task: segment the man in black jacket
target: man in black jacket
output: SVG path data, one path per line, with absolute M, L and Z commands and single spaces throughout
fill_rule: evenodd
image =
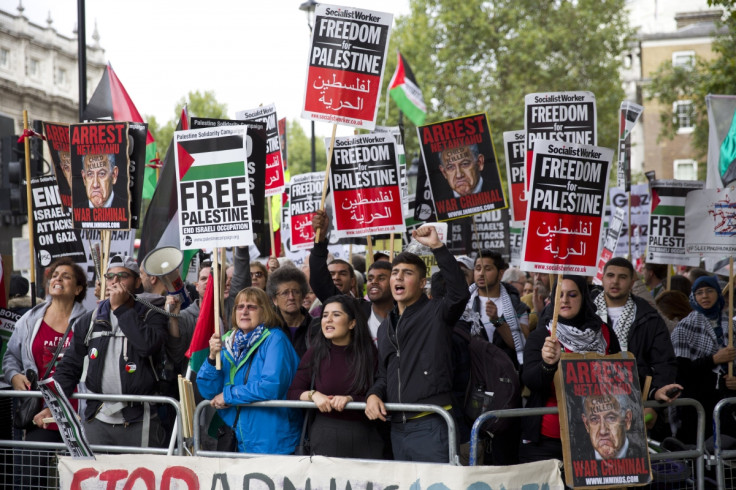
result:
M 654 399 L 669 403 L 678 396 L 669 397 L 665 394 L 671 388 L 683 388 L 675 383 L 677 372 L 677 363 L 669 333 L 665 323 L 655 309 L 651 307 L 647 301 L 632 294 L 631 291 L 635 278 L 633 265 L 626 259 L 621 257 L 614 257 L 605 264 L 603 275 L 603 293 L 596 296 L 594 300 L 598 315 L 615 331 L 622 351 L 629 351 L 635 355 L 640 382 L 644 384 L 646 376 L 652 376 L 651 388 L 645 395 L 646 399 Z
M 72 344 L 63 357 L 53 376 L 67 396 L 71 396 L 78 383 L 85 382 L 88 389 L 95 394 L 157 395 L 158 381 L 151 357 L 159 354 L 167 338 L 168 318 L 137 301 L 132 293 L 141 287 L 138 265 L 132 257 L 119 255 L 111 258 L 106 273 L 108 298 L 100 302 L 94 310 L 82 316 L 75 322 Z M 164 447 L 167 441 L 155 408 L 145 402 L 102 402 L 98 400 L 88 400 L 84 416 L 85 431 L 90 444 L 148 447 Z
M 381 325 L 378 333 L 379 371 L 373 387 L 368 391 L 365 411 L 367 418 L 385 420 L 388 415 L 384 402 L 395 403 L 428 403 L 450 408 L 453 376 L 452 355 L 452 329 L 462 315 L 469 296 L 464 275 L 454 258 L 440 240 L 434 227 L 425 227 L 414 231 L 413 236 L 418 242 L 431 248 L 439 267 L 447 282 L 447 295 L 440 299 L 428 299 L 423 292 L 426 282 L 426 266 L 420 257 L 404 251 L 394 259 L 390 282 L 392 294 L 397 305 Z M 392 414 L 391 440 L 395 459 L 409 461 L 448 462 L 447 426 L 441 417 L 432 413 L 396 412 Z

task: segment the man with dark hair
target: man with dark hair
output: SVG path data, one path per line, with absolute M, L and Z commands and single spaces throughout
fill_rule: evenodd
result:
M 635 356 L 640 382 L 644 382 L 646 376 L 652 376 L 651 390 L 645 394 L 645 399 L 653 399 L 668 402 L 677 397 L 669 397 L 665 394 L 670 388 L 683 388 L 675 383 L 677 368 L 677 363 L 667 327 L 660 315 L 643 299 L 630 293 L 635 279 L 634 268 L 631 262 L 621 257 L 614 257 L 605 264 L 603 275 L 603 291 L 594 298 L 597 313 L 615 332 L 623 351 L 629 351 Z
M 94 310 L 82 316 L 75 322 L 72 345 L 65 353 L 53 376 L 67 396 L 71 396 L 78 383 L 85 382 L 87 389 L 93 393 L 127 395 L 156 395 L 159 389 L 157 376 L 150 358 L 160 353 L 167 336 L 167 317 L 136 300 L 133 292 L 140 288 L 139 266 L 132 257 L 118 255 L 111 258 L 105 275 L 108 298 L 100 302 Z M 156 407 L 148 403 L 134 402 L 104 402 L 97 400 L 87 400 L 84 421 L 85 431 L 91 444 L 148 447 L 163 447 L 166 443 L 164 430 L 156 413 Z
M 528 307 L 519 300 L 519 295 L 515 288 L 502 284 L 501 279 L 508 266 L 499 253 L 491 250 L 481 250 L 475 261 L 474 268 L 474 284 L 470 286 L 470 299 L 466 307 L 477 315 L 488 340 L 496 345 L 506 352 L 517 367 L 523 364 L 523 351 L 526 338 L 529 332 Z
M 644 267 L 644 283 L 651 292 L 653 298 L 656 298 L 657 295 L 664 286 L 664 282 L 663 282 L 667 275 L 667 264 L 658 264 L 646 263 Z
M 304 355 L 309 346 L 311 317 L 307 309 L 302 306 L 303 299 L 309 291 L 306 276 L 301 270 L 291 266 L 284 266 L 277 269 L 270 274 L 266 287 L 266 292 L 273 302 L 276 309 L 283 319 L 289 331 L 288 333 L 293 346 L 300 358 Z
M 390 285 L 390 279 L 392 267 L 388 261 L 380 261 L 372 263 L 367 274 L 367 284 L 366 282 L 367 295 L 371 306 L 368 318 L 368 323 L 374 343 L 377 345 L 378 333 L 378 329 L 380 325 L 388 315 L 393 307 L 394 303 Z
M 452 361 L 452 329 L 460 318 L 469 297 L 464 276 L 453 256 L 440 240 L 434 227 L 425 227 L 414 231 L 413 236 L 418 242 L 430 248 L 447 283 L 447 296 L 429 300 L 424 293 L 427 269 L 423 260 L 414 254 L 402 252 L 393 261 L 390 282 L 392 295 L 397 304 L 381 325 L 378 334 L 379 368 L 375 383 L 367 393 L 365 416 L 372 420 L 378 419 L 385 420 L 388 415 L 384 402 L 395 403 L 425 403 L 451 407 L 453 370 Z M 448 462 L 447 426 L 440 416 L 430 413 L 397 412 L 392 414 L 391 440 L 395 459 L 409 461 Z

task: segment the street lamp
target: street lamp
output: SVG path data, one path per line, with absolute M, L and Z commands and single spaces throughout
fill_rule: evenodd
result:
M 313 0 L 307 0 L 299 6 L 300 10 L 306 12 L 308 25 L 310 30 L 310 40 L 313 29 L 315 18 L 315 10 L 318 3 Z M 315 134 L 315 124 L 314 120 L 311 120 L 311 171 L 316 172 L 316 157 Z

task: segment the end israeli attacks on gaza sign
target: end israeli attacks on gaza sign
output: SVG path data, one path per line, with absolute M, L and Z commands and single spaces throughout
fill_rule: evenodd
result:
M 219 127 L 175 132 L 175 146 L 180 235 L 180 248 L 191 249 L 234 246 L 253 243 L 248 176 L 245 163 L 247 159 L 247 129 L 242 126 L 223 126 Z

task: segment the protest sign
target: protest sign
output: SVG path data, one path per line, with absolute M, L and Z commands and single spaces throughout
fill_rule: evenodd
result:
M 522 228 L 510 227 L 509 231 L 510 253 L 510 258 L 509 262 L 510 266 L 516 267 L 520 267 L 521 261 L 521 255 L 523 240 L 523 232 Z
M 439 489 L 444 488 L 461 489 L 509 488 L 529 490 L 562 490 L 564 486 L 561 480 L 557 461 L 550 460 L 511 466 L 478 466 L 474 467 L 392 461 L 362 461 L 343 458 L 278 456 L 264 456 L 247 459 L 125 454 L 107 455 L 101 454 L 93 461 L 76 460 L 67 456 L 59 459 L 60 488 L 138 488 L 142 484 L 145 488 L 228 489 L 251 489 L 262 488 L 277 489 L 326 488 L 341 489 L 383 489 L 416 488 Z M 147 488 L 144 482 L 151 482 Z
M 318 4 L 315 10 L 315 18 L 312 41 L 310 46 L 304 104 L 302 118 L 369 129 L 374 129 L 383 77 L 393 15 L 388 13 L 322 4 Z
M 53 417 L 59 429 L 59 432 L 72 458 L 77 459 L 94 459 L 94 455 L 90 447 L 80 420 L 63 391 L 56 381 L 52 377 L 47 379 L 39 381 L 39 389 L 43 395 L 46 405 L 50 410 Z
M 631 224 L 631 243 L 632 263 L 642 255 L 635 255 L 635 250 L 644 250 L 647 244 L 651 204 L 651 198 L 648 184 L 634 184 L 628 194 L 622 187 L 614 187 L 610 189 L 609 197 L 611 215 L 615 215 L 617 209 L 623 209 L 624 217 L 618 243 L 614 256 L 625 257 L 629 255 L 629 220 Z M 629 209 L 629 194 L 631 201 L 631 218 L 628 217 Z
M 641 392 L 635 360 L 630 353 L 602 356 L 594 353 L 582 354 L 563 353 L 555 375 L 555 386 L 558 405 L 566 484 L 575 488 L 600 488 L 640 486 L 649 483 L 651 479 L 651 469 L 644 422 Z
M 332 194 L 334 231 L 337 238 L 360 236 L 377 233 L 401 233 L 405 231 L 394 136 L 387 133 L 375 133 L 368 135 L 360 135 L 336 138 L 330 174 Z
M 711 189 L 695 190 L 688 193 L 686 198 L 685 219 L 686 248 L 688 253 L 698 253 L 719 258 L 736 254 L 736 186 L 732 186 L 721 189 Z
M 394 136 L 396 142 L 397 160 L 399 171 L 402 207 L 405 219 L 410 219 L 409 208 L 410 201 L 409 194 L 407 172 L 407 165 L 405 152 L 403 135 L 401 129 L 397 126 L 385 127 L 387 126 L 376 126 L 374 132 L 379 133 L 388 133 Z
M 313 172 L 292 176 L 289 185 L 289 220 L 291 236 L 291 251 L 314 248 L 314 231 L 312 227 L 312 216 L 320 207 L 325 172 Z
M 179 131 L 174 132 L 178 203 L 179 207 L 180 249 L 190 249 L 238 246 L 254 243 L 250 209 L 250 195 L 246 165 L 246 128 L 242 126 L 223 126 L 214 128 Z
M 685 215 L 686 199 L 689 191 L 703 189 L 703 182 L 697 181 L 673 180 L 652 180 L 650 184 L 652 205 L 650 218 L 646 263 L 672 264 L 690 266 L 698 266 L 700 262 L 700 256 L 687 253 L 685 230 Z
M 619 127 L 619 140 L 618 157 L 617 180 L 617 186 L 623 188 L 628 193 L 631 189 L 631 132 L 642 113 L 644 109 L 643 106 L 627 101 L 623 101 L 620 106 Z
M 596 100 L 593 93 L 586 91 L 571 92 L 532 93 L 525 96 L 526 173 L 527 177 L 526 186 L 528 190 L 530 183 L 528 177 L 531 173 L 532 157 L 536 140 L 546 140 L 587 145 L 597 145 L 597 127 Z
M 417 127 L 417 131 L 421 147 L 423 159 L 434 203 L 435 212 L 439 221 L 443 221 L 507 207 L 508 206 L 501 182 L 500 172 L 493 144 L 486 114 L 482 113 Z
M 53 164 L 53 169 L 57 180 L 62 206 L 68 209 L 72 209 L 72 194 L 71 190 L 72 180 L 71 158 L 69 140 L 69 124 L 43 122 L 47 145 Z
M 415 195 L 414 204 L 414 220 L 420 223 L 434 221 L 436 221 L 436 216 L 434 210 L 434 205 L 432 199 L 431 188 L 427 176 L 423 158 L 420 154 L 417 166 L 417 174 Z
M 265 196 L 269 196 L 279 194 L 283 191 L 285 184 L 285 179 L 284 172 L 285 166 L 282 159 L 281 145 L 275 105 L 273 104 L 253 109 L 240 111 L 236 112 L 236 119 L 251 122 L 265 123 L 266 137 L 265 185 Z
M 601 254 L 598 262 L 596 275 L 593 280 L 593 283 L 598 285 L 602 284 L 602 279 L 605 265 L 614 255 L 619 239 L 625 213 L 624 208 L 616 208 L 615 213 L 608 227 L 603 234 L 603 241 Z
M 491 250 L 500 254 L 507 263 L 510 259 L 509 214 L 509 209 L 501 209 L 474 215 L 472 218 L 473 222 L 472 235 L 472 250 L 465 252 L 469 254 L 481 250 Z
M 63 207 L 56 178 L 52 175 L 49 175 L 31 179 L 32 204 L 33 208 L 34 245 L 39 265 L 44 268 L 59 258 L 68 257 L 77 263 L 85 261 L 84 250 L 80 237 L 79 230 L 74 229 L 71 210 Z
M 266 127 L 265 123 L 259 122 L 243 121 L 209 118 L 200 118 L 192 117 L 190 121 L 191 129 L 206 128 L 212 128 L 220 126 L 243 126 L 248 128 L 246 140 L 248 183 L 250 194 L 251 219 L 254 236 L 263 233 L 265 210 L 264 202 L 265 196 L 265 188 L 261 183 L 265 182 L 266 168 L 266 152 L 267 146 Z M 258 244 L 259 240 L 254 237 L 254 241 Z
M 128 127 L 129 155 L 129 176 L 130 210 L 131 228 L 140 228 L 142 198 L 144 182 L 144 175 L 146 163 L 146 143 L 148 132 L 147 123 L 142 123 L 130 122 Z
M 95 123 L 71 124 L 69 133 L 72 179 L 72 196 L 73 218 L 75 228 L 113 230 L 130 229 L 129 156 L 128 122 L 96 122 Z
M 525 144 L 525 134 L 523 130 L 521 131 L 508 131 L 503 133 L 507 172 L 509 195 L 509 199 L 511 211 L 511 222 L 512 226 L 522 227 L 526 219 L 527 204 L 526 193 L 527 189 L 526 184 L 526 170 L 525 163 L 526 159 Z
M 0 359 L 3 359 L 11 336 L 14 330 L 16 323 L 22 316 L 8 309 L 0 307 Z M 11 386 L 4 382 L 5 377 L 3 372 L 1 362 L 0 365 L 0 388 L 5 388 Z
M 596 272 L 602 220 L 610 166 L 613 156 L 613 150 L 600 147 L 543 140 L 538 140 L 535 145 L 531 178 L 526 226 L 524 234 L 521 269 L 536 272 L 562 272 L 593 276 Z

